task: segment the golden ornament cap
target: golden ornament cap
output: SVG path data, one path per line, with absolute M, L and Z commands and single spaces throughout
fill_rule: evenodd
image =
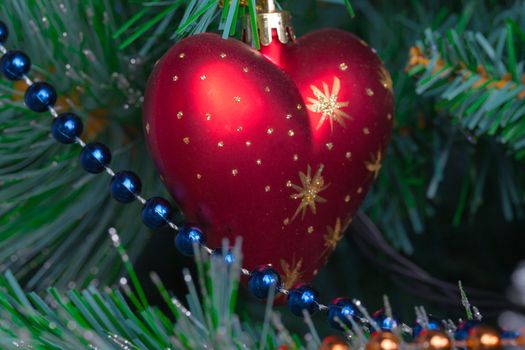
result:
M 416 342 L 421 350 L 450 350 L 452 346 L 451 340 L 446 333 L 439 331 L 427 330 L 423 330 L 419 336 L 417 337 Z
M 501 349 L 501 340 L 499 334 L 495 329 L 485 326 L 479 326 L 474 328 L 470 331 L 466 342 L 468 350 L 497 350 Z
M 399 338 L 391 332 L 377 332 L 371 336 L 366 346 L 366 350 L 399 350 L 400 342 Z
M 270 45 L 273 40 L 273 31 L 275 30 L 279 42 L 285 44 L 294 41 L 296 37 L 293 31 L 291 12 L 277 9 L 274 0 L 263 0 L 257 2 L 257 11 L 256 18 L 257 28 L 261 45 L 266 46 Z M 253 41 L 253 34 L 249 16 L 244 17 L 244 34 L 245 42 L 251 44 Z

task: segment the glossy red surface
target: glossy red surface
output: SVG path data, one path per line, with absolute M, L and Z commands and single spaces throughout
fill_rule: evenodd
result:
M 349 33 L 337 30 L 329 29 L 314 32 L 287 46 L 276 42 L 262 51 L 269 57 L 234 39 L 225 40 L 214 34 L 201 34 L 183 40 L 170 49 L 158 63 L 148 83 L 144 112 L 144 125 L 151 154 L 165 184 L 183 211 L 188 221 L 201 227 L 207 234 L 210 247 L 220 246 L 221 239 L 243 237 L 244 265 L 248 270 L 259 264 L 271 264 L 280 272 L 287 287 L 301 281 L 310 281 L 332 252 L 379 170 L 391 134 L 393 105 L 390 77 L 377 56 L 361 40 Z

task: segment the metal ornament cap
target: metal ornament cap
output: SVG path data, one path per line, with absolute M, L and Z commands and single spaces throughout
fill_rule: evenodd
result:
M 285 44 L 292 42 L 296 39 L 296 37 L 293 30 L 291 13 L 287 11 L 277 10 L 273 0 L 262 1 L 262 11 L 256 15 L 257 27 L 261 45 L 266 46 L 271 45 L 274 35 L 280 43 Z M 249 18 L 247 15 L 244 20 L 244 41 L 250 45 L 253 41 L 253 35 L 252 28 L 249 22 Z

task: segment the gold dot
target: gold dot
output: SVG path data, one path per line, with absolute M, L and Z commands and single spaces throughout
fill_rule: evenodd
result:
M 224 142 L 223 141 L 219 141 L 217 145 L 218 145 L 219 148 L 222 148 L 224 146 Z
M 302 110 L 302 108 L 301 104 L 297 104 L 296 108 L 298 109 L 296 110 Z
M 361 194 L 363 190 L 362 187 L 360 187 L 357 189 L 357 193 L 360 194 Z
M 242 72 L 248 73 L 249 72 L 249 68 L 248 67 L 244 67 L 242 70 L 244 71 Z
M 363 131 L 363 132 L 365 135 L 369 135 L 370 133 L 369 129 L 368 128 L 364 128 Z
M 176 75 L 175 74 L 172 78 L 172 79 L 175 83 L 178 79 L 178 76 Z
M 206 75 L 201 75 L 200 78 L 200 80 L 204 81 L 206 79 Z
M 388 120 L 392 120 L 392 114 L 388 113 L 390 114 L 387 114 L 387 118 Z
M 178 119 L 182 119 L 183 115 L 183 113 L 184 112 L 180 111 L 177 113 L 177 117 Z
M 252 143 L 250 142 L 252 141 L 246 141 L 246 143 L 245 143 L 247 147 L 250 147 Z
M 328 150 L 332 150 L 334 146 L 332 142 L 330 142 L 326 144 L 326 146 Z
M 190 138 L 189 137 L 185 137 L 184 136 L 183 141 L 185 144 L 189 144 L 190 142 Z
M 351 198 L 350 194 L 349 196 L 348 194 L 344 199 L 344 200 L 346 203 L 350 202 Z
M 307 232 L 310 234 L 314 232 L 314 230 L 313 226 L 309 226 L 307 229 Z
M 289 136 L 294 136 L 294 131 L 293 130 L 289 130 L 288 133 Z
M 184 53 L 180 53 L 179 56 L 179 58 L 183 58 L 187 55 Z
M 350 152 L 346 152 L 345 156 L 347 159 L 351 159 L 352 155 L 352 153 Z
M 269 93 L 271 91 L 269 86 L 266 86 L 264 89 L 265 92 Z
M 202 175 L 198 173 L 196 175 L 197 179 L 199 179 L 199 181 L 202 177 Z
M 219 57 L 220 55 L 220 58 L 224 58 L 223 59 L 227 57 L 228 56 L 224 53 L 220 53 Z
M 294 154 L 293 156 L 293 160 L 296 161 L 298 161 L 299 157 L 297 154 Z
M 150 127 L 149 123 L 147 123 L 145 129 L 146 127 L 146 131 L 149 136 L 150 129 Z
M 287 114 L 286 117 L 287 120 L 290 120 L 292 118 L 292 114 Z
M 235 176 L 238 174 L 238 170 L 236 169 L 232 169 L 232 175 Z
M 238 126 L 236 130 L 237 132 L 241 132 L 243 129 L 243 127 L 242 126 Z
M 265 192 L 270 192 L 271 188 L 269 185 L 267 186 L 265 186 Z
M 207 121 L 210 121 L 211 119 L 211 114 L 210 113 L 206 113 L 205 116 Z
M 348 65 L 347 64 L 343 62 L 343 64 L 342 62 L 339 66 L 339 69 L 342 71 L 346 71 L 348 69 Z
M 274 130 L 273 128 L 268 128 L 267 131 L 268 136 L 269 135 L 273 134 Z
M 287 188 L 288 187 L 292 187 L 292 183 L 289 179 L 286 183 Z
M 288 225 L 290 221 L 290 219 L 289 218 L 285 218 L 283 221 L 284 226 L 285 225 Z
M 256 162 L 257 165 L 261 165 L 262 164 L 262 160 L 261 159 L 257 159 Z
M 370 88 L 367 88 L 366 90 L 366 94 L 369 96 L 373 96 L 374 95 L 374 91 Z
M 238 103 L 242 100 L 241 99 L 239 96 L 235 96 L 234 99 L 235 102 Z

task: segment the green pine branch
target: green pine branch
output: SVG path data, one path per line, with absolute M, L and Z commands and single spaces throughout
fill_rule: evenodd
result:
M 519 170 L 520 164 L 513 159 L 521 150 L 522 130 L 525 120 L 521 115 L 522 70 L 524 53 L 521 33 L 513 24 L 512 35 L 507 35 L 510 23 L 520 23 L 525 2 L 519 1 L 512 4 L 466 2 L 457 7 L 417 2 L 408 3 L 401 12 L 393 4 L 383 1 L 377 4 L 357 2 L 354 7 L 359 17 L 365 17 L 371 29 L 365 31 L 365 38 L 380 54 L 392 73 L 396 99 L 395 123 L 393 138 L 379 178 L 363 206 L 394 246 L 408 253 L 413 251 L 410 234 L 424 232 L 432 220 L 439 216 L 441 223 L 448 218 L 442 212 L 453 212 L 448 217 L 449 227 L 480 219 L 478 213 L 487 204 L 486 195 L 495 192 L 500 196 L 500 215 L 509 220 L 515 220 L 523 217 L 525 177 Z M 513 99 L 501 95 L 501 89 L 495 85 L 488 89 L 474 91 L 465 85 L 459 87 L 463 78 L 453 74 L 461 69 L 468 70 L 471 77 L 487 73 L 498 80 L 511 79 L 505 91 L 509 94 L 511 82 L 515 84 L 511 93 L 517 96 Z M 497 48 L 499 60 L 487 60 L 486 47 L 477 46 L 476 53 L 472 55 L 471 34 L 489 30 L 486 40 Z M 491 93 L 492 105 L 480 105 L 468 111 L 468 106 L 474 104 L 476 94 Z M 402 46 L 408 52 L 412 48 L 410 57 L 398 55 Z M 437 62 L 452 69 L 433 70 Z M 464 165 L 453 172 L 449 169 L 458 162 Z M 483 108 L 490 107 L 490 114 L 478 113 Z M 484 70 L 477 70 L 482 56 Z M 462 52 L 467 54 L 468 61 L 462 62 Z M 407 73 L 405 64 L 411 58 L 411 64 Z M 426 40 L 418 40 L 424 32 Z M 451 98 L 450 92 L 455 89 L 455 95 Z M 496 75 L 494 66 L 501 72 Z M 499 107 L 494 102 L 502 103 Z
M 13 83 L 1 78 L 0 83 L 0 191 L 0 258 L 2 271 L 9 269 L 29 288 L 41 288 L 53 284 L 59 289 L 69 285 L 85 286 L 92 280 L 96 279 L 103 283 L 112 283 L 122 269 L 113 250 L 107 248 L 105 230 L 115 224 L 126 230 L 125 243 L 132 259 L 140 254 L 149 232 L 135 223 L 138 206 L 125 207 L 117 204 L 109 198 L 109 177 L 86 175 L 77 164 L 80 147 L 59 145 L 49 136 L 52 117 L 48 114 L 31 113 L 23 104 L 24 82 Z M 113 1 L 110 5 L 97 1 L 25 2 L 7 0 L 0 3 L 1 20 L 6 22 L 10 30 L 10 36 L 5 47 L 24 51 L 32 58 L 33 68 L 30 74 L 33 79 L 49 81 L 55 86 L 60 97 L 56 107 L 59 112 L 68 110 L 77 113 L 84 121 L 85 128 L 84 139 L 106 142 L 113 151 L 115 169 L 139 170 L 148 193 L 158 193 L 160 185 L 151 169 L 143 142 L 137 135 L 141 134 L 141 95 L 147 73 L 131 59 L 131 54 L 114 50 L 115 44 L 112 34 L 122 23 L 120 19 L 133 11 L 133 6 L 123 1 Z
M 24 292 L 10 270 L 0 277 L 0 301 L 2 321 L 0 325 L 0 347 L 7 350 L 24 348 L 49 349 L 198 349 L 206 348 L 221 349 L 249 348 L 274 349 L 283 344 L 292 349 L 316 349 L 320 344 L 314 341 L 306 347 L 286 330 L 279 321 L 279 316 L 271 310 L 272 298 L 268 302 L 265 323 L 244 324 L 235 313 L 237 291 L 239 287 L 241 255 L 239 244 L 232 250 L 237 258 L 233 264 L 227 264 L 221 256 L 210 256 L 205 252 L 200 253 L 197 260 L 202 294 L 202 300 L 197 293 L 197 289 L 188 271 L 183 271 L 189 292 L 186 299 L 190 306 L 189 310 L 165 288 L 159 277 L 153 273 L 151 277 L 167 307 L 168 312 L 162 311 L 158 306 L 150 305 L 146 297 L 115 231 L 110 230 L 115 249 L 123 260 L 129 277 L 120 277 L 120 288 L 99 288 L 90 286 L 83 290 L 71 289 L 64 293 L 53 287 L 47 289 L 45 293 Z
M 481 32 L 467 31 L 461 34 L 454 28 L 443 33 L 429 30 L 425 32 L 425 40 L 418 42 L 412 50 L 409 75 L 418 77 L 416 91 L 420 94 L 431 96 L 437 99 L 436 107 L 450 111 L 455 123 L 474 137 L 478 138 L 485 135 L 493 137 L 507 146 L 509 151 L 519 159 L 525 159 L 525 88 L 523 70 L 524 60 L 517 62 L 518 40 L 514 32 L 519 29 L 512 25 L 518 18 L 509 18 L 492 29 L 491 35 L 487 37 Z M 522 38 L 519 43 L 523 46 Z

